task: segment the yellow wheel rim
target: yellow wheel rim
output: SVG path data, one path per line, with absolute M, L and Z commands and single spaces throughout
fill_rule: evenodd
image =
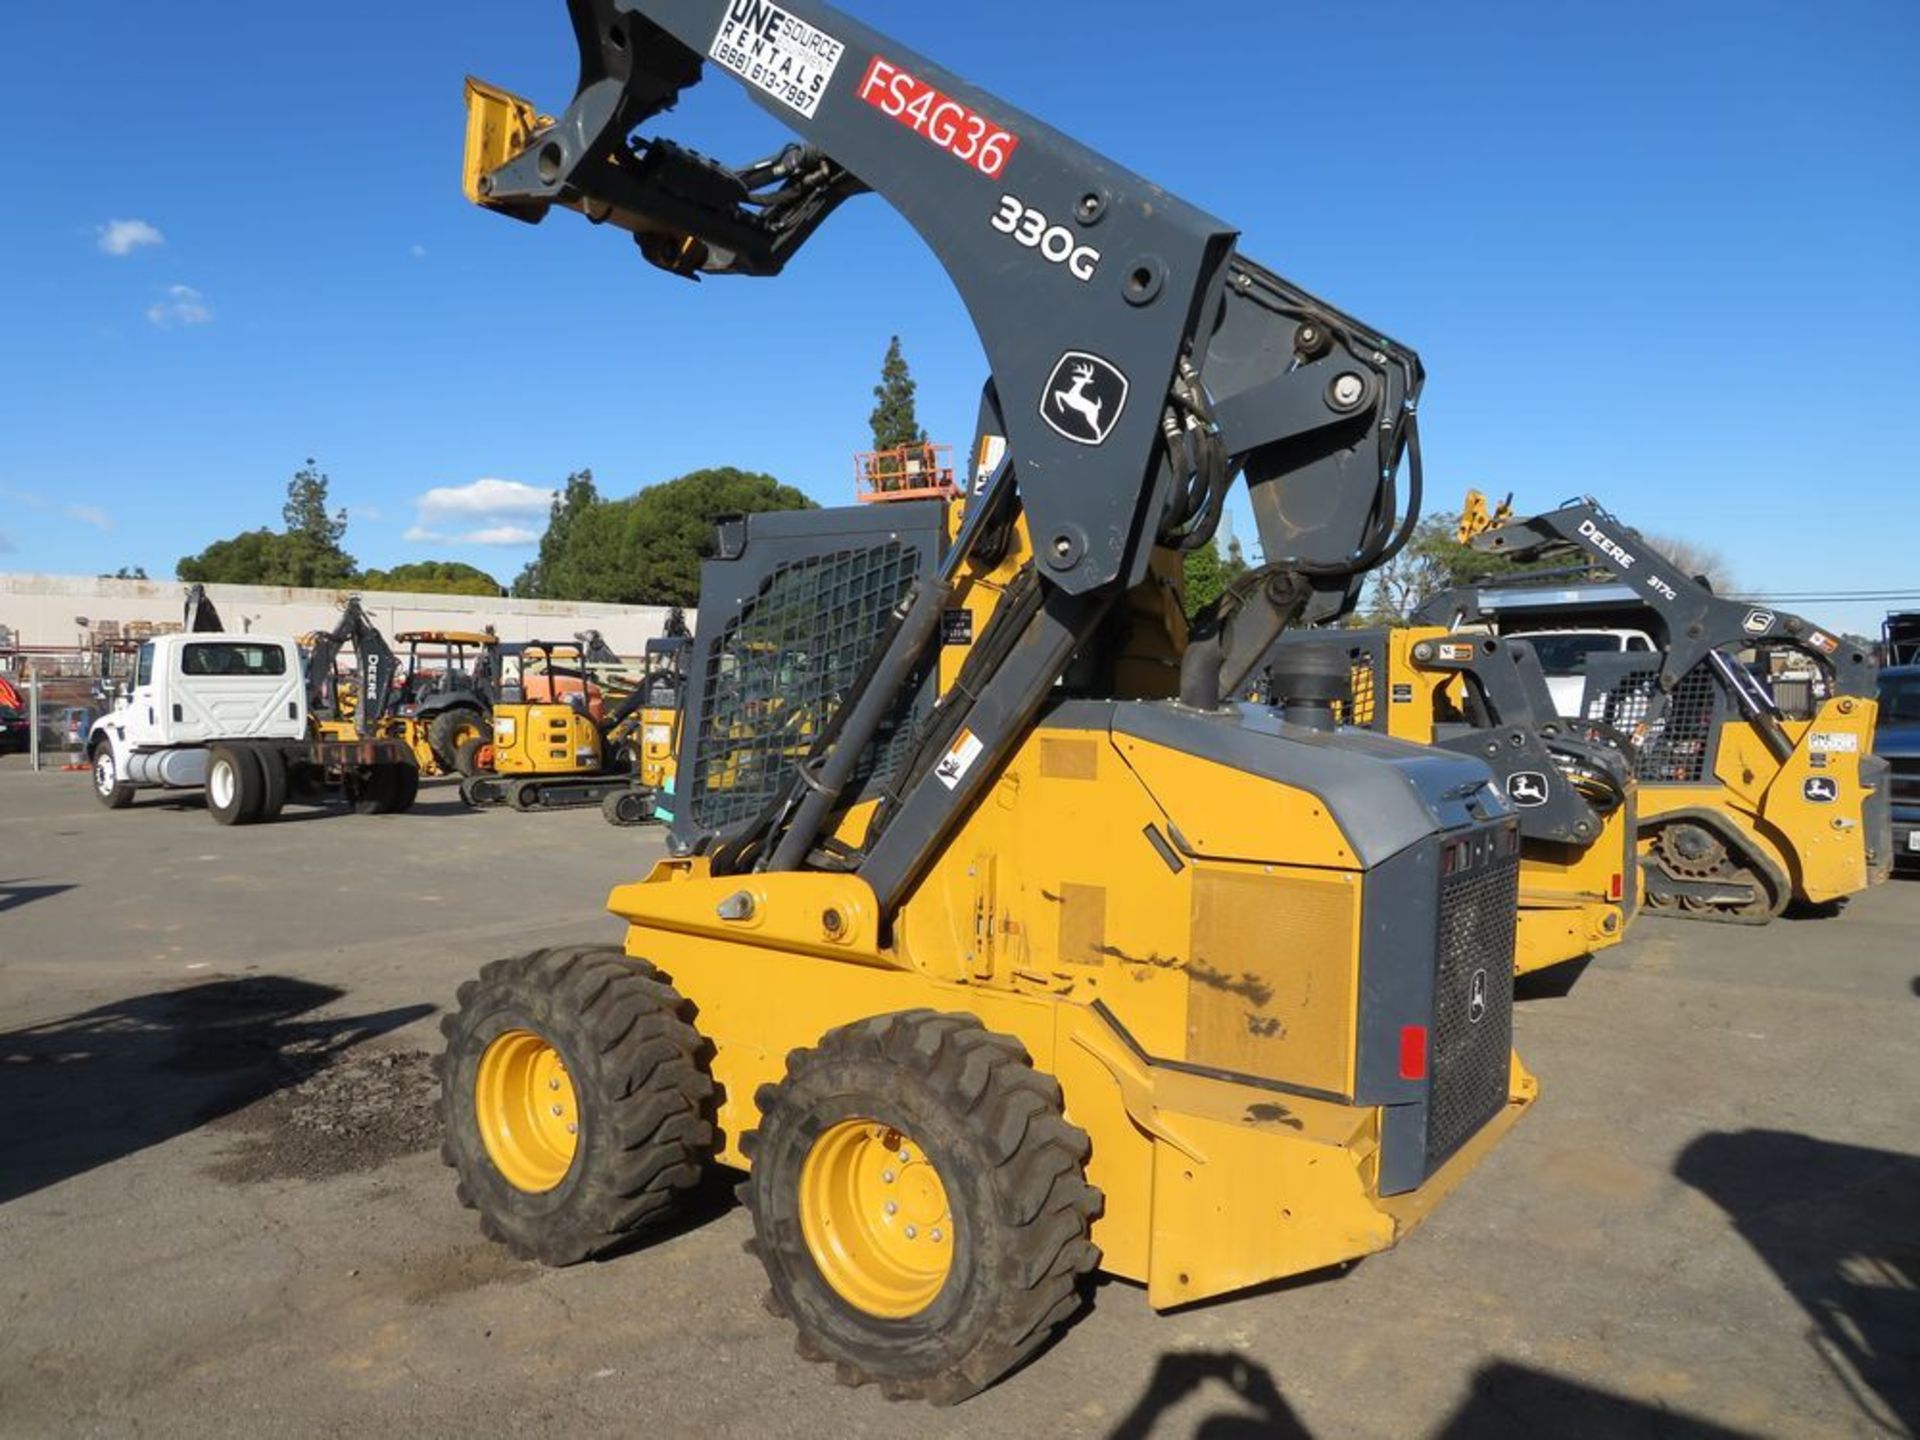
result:
M 570 1171 L 578 1146 L 579 1112 L 574 1088 L 560 1053 L 537 1033 L 518 1028 L 497 1036 L 482 1053 L 475 1081 L 476 1116 L 487 1153 L 504 1178 L 518 1190 L 541 1194 L 557 1187 Z
M 955 1236 L 947 1195 L 938 1171 L 922 1148 L 895 1129 L 874 1120 L 843 1121 L 824 1131 L 807 1155 L 800 1179 L 800 1216 L 803 1235 L 817 1268 L 842 1299 L 867 1314 L 888 1319 L 907 1318 L 925 1309 L 940 1293 L 951 1270 Z

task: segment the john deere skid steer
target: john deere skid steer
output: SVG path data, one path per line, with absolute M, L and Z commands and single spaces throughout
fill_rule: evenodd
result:
M 1793 901 L 1824 904 L 1860 891 L 1889 872 L 1891 858 L 1891 810 L 1886 764 L 1871 754 L 1877 708 L 1874 665 L 1864 649 L 1804 618 L 1775 608 L 1718 597 L 1590 499 L 1529 519 L 1514 518 L 1505 504 L 1491 514 L 1478 494 L 1470 496 L 1460 535 L 1477 549 L 1517 557 L 1563 554 L 1578 559 L 1581 574 L 1596 570 L 1615 579 L 1614 594 L 1587 598 L 1563 575 L 1447 591 L 1424 604 L 1417 618 L 1452 629 L 1546 630 L 1579 624 L 1600 603 L 1654 635 L 1656 649 L 1586 655 L 1579 718 L 1610 736 L 1631 760 L 1639 783 L 1638 840 L 1648 912 L 1749 924 L 1768 922 Z
M 1337 628 L 1289 632 L 1269 655 L 1269 665 L 1281 678 L 1281 690 L 1299 694 L 1309 672 L 1324 677 L 1329 720 L 1478 757 L 1489 765 L 1519 820 L 1521 837 L 1516 972 L 1522 975 L 1590 955 L 1621 942 L 1638 905 L 1634 779 L 1628 761 L 1592 724 L 1556 716 L 1539 662 L 1531 647 L 1519 642 L 1417 626 L 1367 630 Z
M 725 527 L 702 577 L 667 860 L 608 900 L 628 925 L 625 949 L 566 948 L 495 962 L 461 989 L 441 1064 L 448 1158 L 488 1232 L 524 1255 L 562 1264 L 604 1252 L 668 1210 L 712 1162 L 738 1168 L 774 1310 L 796 1326 L 800 1353 L 897 1398 L 964 1399 L 1036 1352 L 1077 1309 L 1096 1268 L 1137 1280 L 1166 1308 L 1387 1249 L 1475 1167 L 1536 1093 L 1509 1043 L 1519 822 L 1477 758 L 1361 733 L 1330 733 L 1229 701 L 1285 625 L 1347 612 L 1367 570 L 1395 553 L 1418 512 L 1417 356 L 1241 255 L 1227 226 L 819 0 L 570 0 L 583 62 L 578 95 L 557 120 L 477 81 L 469 87 L 468 195 L 525 222 L 562 207 L 634 236 L 643 258 L 679 277 L 775 276 L 842 202 L 871 190 L 925 238 L 962 296 L 990 363 L 965 499 L 761 515 Z M 1233 479 L 1244 476 L 1272 563 L 1193 629 L 1157 625 L 1182 551 L 1210 542 Z M 711 67 L 801 137 L 773 157 L 732 168 L 645 130 Z

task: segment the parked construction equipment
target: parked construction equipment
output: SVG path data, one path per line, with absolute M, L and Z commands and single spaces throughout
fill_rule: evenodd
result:
M 1477 549 L 1521 559 L 1565 553 L 1580 560 L 1579 578 L 1595 568 L 1615 578 L 1613 594 L 1584 595 L 1562 575 L 1449 590 L 1427 602 L 1415 618 L 1453 630 L 1470 627 L 1509 633 L 1582 625 L 1596 615 L 1653 633 L 1656 651 L 1599 650 L 1585 656 L 1581 716 L 1619 739 L 1639 782 L 1638 840 L 1647 911 L 1742 923 L 1765 923 L 1794 901 L 1818 904 L 1840 899 L 1883 877 L 1891 865 L 1891 816 L 1886 764 L 1871 755 L 1876 708 L 1875 669 L 1866 650 L 1786 610 L 1718 597 L 1590 499 L 1529 519 L 1514 519 L 1507 503 L 1490 513 L 1478 493 L 1470 495 L 1460 534 Z M 1792 705 L 1773 669 L 1789 667 L 1805 677 Z
M 602 692 L 585 669 L 585 653 L 581 642 L 531 641 L 508 650 L 520 660 L 519 684 L 504 687 L 493 708 L 491 743 L 484 768 L 477 738 L 466 742 L 474 770 L 460 782 L 461 799 L 471 807 L 506 806 L 520 811 L 597 806 L 636 787 L 637 763 L 631 739 L 642 698 L 637 690 L 617 712 L 607 713 Z
M 461 749 L 471 740 L 484 740 L 491 734 L 491 715 L 499 681 L 500 639 L 490 629 L 484 632 L 448 631 L 413 631 L 397 634 L 395 641 L 408 647 L 402 683 L 404 697 L 395 713 L 406 723 L 406 737 L 424 774 L 475 774 L 461 767 Z
M 1634 780 L 1625 756 L 1590 726 L 1558 717 L 1533 647 L 1490 636 L 1452 634 L 1436 626 L 1368 630 L 1330 629 L 1289 632 L 1269 655 L 1269 664 L 1283 672 L 1279 690 L 1297 697 L 1289 716 L 1324 719 L 1476 756 L 1489 764 L 1519 818 L 1521 839 L 1515 973 L 1524 974 L 1583 957 L 1621 942 L 1638 903 Z M 1302 706 L 1297 699 L 1318 678 L 1326 700 L 1323 707 Z M 1318 671 L 1307 662 L 1325 657 Z
M 894 1397 L 965 1398 L 1036 1352 L 1077 1307 L 1094 1268 L 1142 1280 L 1154 1306 L 1175 1306 L 1386 1249 L 1477 1164 L 1536 1093 L 1509 1046 L 1519 822 L 1478 759 L 1380 736 L 1324 732 L 1228 702 L 1286 624 L 1345 614 L 1369 569 L 1395 553 L 1418 515 L 1418 356 L 1238 254 L 1229 227 L 818 0 L 570 0 L 582 61 L 580 93 L 556 122 L 504 92 L 470 81 L 466 191 L 484 206 L 533 222 L 558 205 L 634 235 L 645 259 L 678 275 L 775 275 L 839 203 L 872 190 L 929 240 L 975 321 L 990 365 L 967 499 L 754 515 L 726 526 L 704 574 L 677 773 L 671 857 L 608 902 L 630 924 L 625 950 L 568 947 L 495 962 L 461 990 L 441 1060 L 447 1155 L 488 1232 L 524 1255 L 563 1264 L 608 1251 L 690 1189 L 711 1160 L 738 1167 L 774 1309 L 796 1325 L 801 1353 Z M 1116 667 L 1133 616 L 1161 615 L 1183 551 L 1210 542 L 1235 475 L 1247 477 L 1270 563 L 1201 619 L 1160 636 L 1166 666 Z M 699 80 L 709 60 L 804 141 L 739 170 L 639 130 Z

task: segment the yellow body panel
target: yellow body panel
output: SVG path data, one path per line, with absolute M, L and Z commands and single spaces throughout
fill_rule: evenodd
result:
M 1623 806 L 1605 818 L 1600 835 L 1584 847 L 1522 840 L 1519 909 L 1515 958 L 1516 974 L 1524 974 L 1585 956 L 1621 942 L 1634 911 L 1624 898 L 1632 889 L 1636 842 L 1633 806 Z M 1362 693 L 1356 685 L 1353 723 L 1372 724 L 1374 706 L 1386 705 L 1386 734 L 1417 743 L 1432 744 L 1436 706 L 1445 696 L 1457 702 L 1460 678 L 1457 672 L 1422 667 L 1413 658 L 1413 647 L 1421 642 L 1473 644 L 1473 637 L 1452 637 L 1440 627 L 1400 627 L 1389 632 L 1386 694 Z
M 1776 761 L 1750 723 L 1729 722 L 1723 727 L 1714 769 L 1716 784 L 1643 784 L 1639 793 L 1643 851 L 1650 827 L 1682 810 L 1709 810 L 1785 877 L 1793 899 L 1818 905 L 1856 893 L 1870 885 L 1863 818 L 1867 791 L 1860 778 L 1859 758 L 1871 752 L 1878 705 L 1865 698 L 1835 697 L 1820 703 L 1812 720 L 1781 722 L 1795 748 L 1784 763 Z M 1816 776 L 1832 781 L 1836 799 L 1817 803 L 1806 798 L 1806 782 Z
M 884 945 L 874 895 L 857 875 L 794 871 L 713 878 L 700 858 L 661 862 L 647 880 L 615 889 L 608 908 L 630 921 L 626 950 L 657 965 L 692 1005 L 712 1053 L 721 1159 L 745 1169 L 741 1137 L 757 1127 L 756 1090 L 785 1077 L 787 1053 L 862 1017 L 923 1007 L 976 1014 L 990 1029 L 1019 1038 L 1038 1069 L 1061 1082 L 1068 1118 L 1093 1138 L 1089 1177 L 1106 1199 L 1093 1233 L 1108 1271 L 1145 1282 L 1155 1306 L 1177 1305 L 1374 1252 L 1391 1245 L 1533 1099 L 1532 1079 L 1514 1062 L 1506 1111 L 1420 1188 L 1421 1202 L 1376 1193 L 1378 1110 L 1281 1086 L 1352 1094 L 1361 874 L 1333 863 L 1346 841 L 1311 796 L 1173 751 L 1100 732 L 1042 727 L 1030 735 L 897 915 Z M 1176 871 L 1144 832 L 1152 825 L 1240 856 L 1187 855 Z M 1182 1063 L 1267 1079 L 1266 1085 L 1171 1068 Z
M 465 88 L 467 119 L 463 173 L 463 193 L 471 203 L 486 204 L 481 178 L 515 158 L 526 149 L 535 132 L 552 125 L 552 119 L 540 116 L 532 104 L 508 92 L 469 76 Z
M 593 720 L 566 703 L 510 703 L 495 706 L 493 717 L 494 745 L 494 772 L 504 775 L 598 774 L 601 766 L 601 735 Z

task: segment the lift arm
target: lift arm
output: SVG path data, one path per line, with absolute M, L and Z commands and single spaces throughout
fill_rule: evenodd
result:
M 361 738 L 371 738 L 375 726 L 390 713 L 394 703 L 393 683 L 400 661 L 363 608 L 358 596 L 349 596 L 334 630 L 318 637 L 307 658 L 307 691 L 309 712 L 317 714 L 334 707 L 334 663 L 341 650 L 350 646 L 354 652 L 358 696 L 353 723 Z
M 1399 549 L 1420 509 L 1415 405 L 1424 376 L 1417 355 L 1237 253 L 1235 231 L 1218 220 L 820 0 L 568 0 L 582 62 L 576 96 L 556 120 L 507 93 L 470 80 L 466 191 L 478 204 L 535 223 L 557 206 L 631 233 L 648 261 L 684 277 L 779 274 L 838 205 L 866 190 L 889 202 L 928 243 L 968 307 L 990 366 L 979 433 L 1007 443 L 993 496 L 976 495 L 972 512 L 1024 513 L 1038 559 L 1023 627 L 968 689 L 966 732 L 981 758 L 962 784 L 921 784 L 900 799 L 891 829 L 914 835 L 861 867 L 883 899 L 899 889 L 1020 736 L 1117 593 L 1145 578 L 1152 549 L 1210 543 L 1234 476 L 1246 478 L 1268 564 L 1197 628 L 1182 692 L 1189 703 L 1219 704 L 1289 621 L 1337 619 L 1355 604 L 1363 574 Z M 642 132 L 712 65 L 800 138 L 775 155 L 736 168 Z M 907 605 L 868 684 L 895 686 L 934 637 Z M 838 798 L 817 772 L 798 829 L 757 850 L 758 863 L 804 863 L 821 813 Z M 846 699 L 837 742 L 860 748 L 859 695 Z M 1397 494 L 1403 457 L 1409 464 L 1407 503 Z

